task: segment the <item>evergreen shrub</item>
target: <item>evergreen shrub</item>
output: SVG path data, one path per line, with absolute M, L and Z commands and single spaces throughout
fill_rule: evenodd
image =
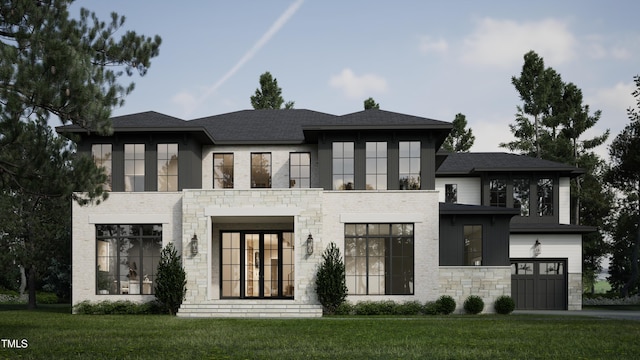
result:
M 503 296 L 498 297 L 495 302 L 494 305 L 495 311 L 499 314 L 507 315 L 514 311 L 515 307 L 515 303 L 513 299 L 509 296 L 505 295 L 501 295 Z
M 477 314 L 481 313 L 484 308 L 484 302 L 481 297 L 474 295 L 470 295 L 465 301 L 463 307 L 464 305 L 464 310 L 469 314 Z

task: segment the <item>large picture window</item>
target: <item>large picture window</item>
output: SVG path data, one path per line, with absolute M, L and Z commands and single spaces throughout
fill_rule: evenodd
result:
M 387 142 L 366 142 L 365 146 L 366 150 L 366 190 L 387 190 Z
M 414 293 L 414 224 L 345 224 L 345 277 L 349 294 L 358 295 L 409 295 Z
M 158 191 L 178 191 L 178 144 L 157 144 L 157 158 L 158 162 L 157 166 L 158 178 Z
M 137 192 L 144 191 L 145 175 L 145 144 L 124 144 L 125 178 L 125 191 L 132 192 Z
M 217 189 L 228 188 L 232 189 L 234 186 L 234 155 L 231 153 L 219 153 L 214 155 L 214 180 L 213 187 Z
M 92 157 L 95 163 L 98 168 L 103 168 L 104 172 L 107 177 L 106 183 L 104 184 L 105 190 L 111 191 L 112 187 L 112 144 L 92 144 Z
M 310 170 L 311 166 L 310 153 L 290 153 L 290 157 L 289 161 L 290 167 L 289 171 L 290 177 L 290 188 L 311 188 L 311 177 Z
M 162 225 L 96 225 L 96 294 L 153 294 L 162 245 Z
M 399 141 L 399 186 L 401 190 L 420 190 L 420 141 Z
M 251 153 L 251 188 L 271 188 L 271 153 Z
M 332 162 L 333 184 L 333 190 L 354 190 L 354 142 L 334 142 L 332 146 Z

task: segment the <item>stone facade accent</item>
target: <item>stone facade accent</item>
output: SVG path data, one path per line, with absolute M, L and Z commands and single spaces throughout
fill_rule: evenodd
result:
M 475 295 L 480 296 L 483 300 L 485 305 L 483 313 L 495 313 L 494 306 L 494 302 L 499 296 L 506 295 L 511 296 L 511 270 L 510 266 L 442 266 L 439 268 L 440 290 L 440 295 L 450 295 L 456 302 L 456 313 L 464 313 L 463 304 L 467 297 L 471 295 Z
M 582 310 L 582 274 L 576 273 L 568 273 L 568 310 Z

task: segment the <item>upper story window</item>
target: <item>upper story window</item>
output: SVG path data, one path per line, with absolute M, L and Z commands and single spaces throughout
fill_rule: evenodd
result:
M 289 177 L 290 188 L 311 188 L 311 177 L 310 172 L 311 164 L 310 153 L 290 153 L 289 160 L 290 167 L 289 172 Z
M 530 213 L 530 178 L 514 178 L 513 181 L 513 207 L 520 210 L 520 215 L 523 217 L 528 217 Z
M 98 168 L 103 168 L 104 172 L 107 177 L 107 181 L 104 185 L 105 190 L 112 190 L 112 144 L 92 144 L 92 157 L 94 162 Z
M 553 180 L 548 178 L 540 178 L 537 183 L 538 216 L 554 216 L 553 185 Z
M 332 163 L 333 185 L 334 190 L 354 190 L 354 142 L 334 142 L 332 145 Z
M 158 191 L 178 191 L 178 144 L 157 144 L 157 175 L 158 175 L 157 179 Z
M 387 142 L 366 142 L 366 190 L 387 190 Z
M 489 181 L 490 206 L 506 207 L 507 203 L 507 184 L 505 179 L 501 178 L 494 178 Z
M 125 177 L 125 191 L 131 192 L 132 191 L 137 192 L 144 191 L 145 175 L 145 144 L 124 144 L 124 155 L 125 169 L 124 173 Z
M 234 188 L 234 155 L 231 153 L 220 153 L 218 154 L 214 154 L 213 164 L 214 168 L 214 177 L 213 188 Z
M 445 184 L 445 203 L 457 203 L 457 184 Z
M 399 141 L 399 188 L 403 190 L 420 190 L 420 141 Z
M 471 266 L 477 266 L 482 265 L 482 225 L 464 225 L 464 265 Z
M 271 188 L 271 153 L 251 153 L 251 188 Z

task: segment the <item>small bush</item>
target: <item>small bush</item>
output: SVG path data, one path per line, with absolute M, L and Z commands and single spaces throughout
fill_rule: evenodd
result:
M 57 304 L 58 302 L 58 297 L 55 293 L 47 292 L 37 292 L 36 295 L 36 302 L 39 304 Z
M 78 314 L 95 315 L 121 315 L 126 314 L 137 315 L 160 314 L 166 314 L 167 312 L 166 307 L 158 301 L 154 301 L 143 303 L 137 303 L 127 300 L 112 301 L 106 300 L 95 303 L 88 301 L 84 301 L 74 306 L 74 312 Z
M 176 314 L 186 294 L 186 273 L 182 266 L 181 258 L 174 246 L 173 243 L 169 243 L 162 249 L 160 261 L 157 268 L 157 276 L 155 288 L 156 299 L 161 302 L 171 315 Z
M 395 303 L 392 301 L 362 301 L 355 304 L 354 309 L 354 313 L 357 315 L 392 315 L 395 310 Z
M 484 308 L 484 302 L 481 297 L 474 295 L 470 295 L 465 301 L 463 306 L 465 311 L 470 314 L 477 314 L 481 313 Z
M 437 313 L 440 314 L 448 315 L 454 312 L 456 308 L 456 303 L 454 299 L 450 296 L 448 295 L 442 295 L 436 302 L 437 309 Z
M 337 315 L 350 315 L 354 314 L 354 305 L 349 302 L 346 301 L 342 303 L 336 308 L 335 313 Z
M 440 310 L 440 306 L 437 301 L 432 301 L 426 303 L 423 308 L 423 311 L 425 315 L 437 315 L 441 313 Z
M 403 303 L 397 304 L 395 308 L 395 314 L 400 315 L 419 315 L 424 313 L 424 307 L 420 302 L 416 301 L 408 301 Z
M 515 308 L 515 302 L 510 296 L 504 295 L 497 298 L 494 304 L 495 311 L 499 314 L 501 314 L 506 315 L 512 313 Z

